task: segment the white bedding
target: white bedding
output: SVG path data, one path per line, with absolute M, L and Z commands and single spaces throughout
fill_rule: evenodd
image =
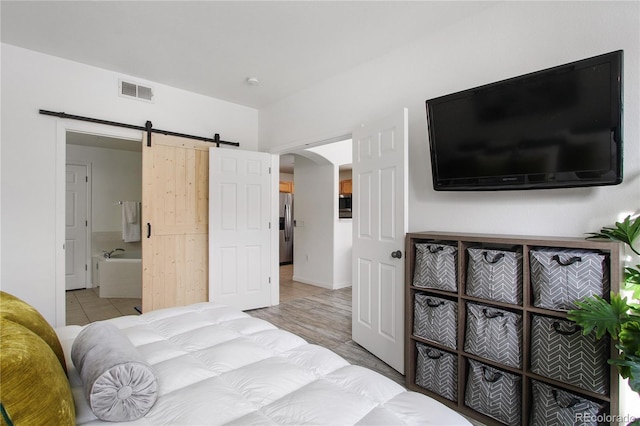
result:
M 318 424 L 338 425 L 357 424 L 385 425 L 406 424 L 460 425 L 469 424 L 462 416 L 440 403 L 421 394 L 410 392 L 384 376 L 365 368 L 352 365 L 326 348 L 309 344 L 298 336 L 277 328 L 265 321 L 228 307 L 206 303 L 185 306 L 107 320 L 122 330 L 156 371 L 159 384 L 158 400 L 146 416 L 129 424 L 151 425 L 260 424 L 283 424 L 287 425 Z M 77 425 L 85 425 L 103 423 L 94 416 L 84 397 L 80 378 L 72 363 L 70 355 L 73 340 L 83 327 L 67 326 L 56 330 L 65 352 L 71 385 L 76 404 Z

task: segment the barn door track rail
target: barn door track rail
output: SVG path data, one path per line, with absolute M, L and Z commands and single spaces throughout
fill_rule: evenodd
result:
M 216 133 L 213 138 L 209 138 L 180 133 L 152 128 L 152 122 L 147 120 L 145 126 L 140 126 L 117 122 L 69 114 L 62 112 L 56 112 L 40 109 L 39 113 L 44 115 L 55 116 L 61 118 L 71 119 L 125 128 L 144 131 L 147 131 L 147 146 L 151 147 L 151 134 L 155 133 L 198 140 L 217 144 L 216 147 L 220 147 L 220 144 L 228 145 L 238 147 L 241 145 L 237 142 L 224 141 L 220 139 L 220 135 Z

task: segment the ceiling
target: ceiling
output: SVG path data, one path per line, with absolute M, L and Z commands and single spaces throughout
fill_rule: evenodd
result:
M 4 1 L 0 3 L 0 34 L 2 42 L 106 69 L 129 76 L 175 87 L 255 108 L 261 108 L 348 69 L 375 58 L 482 11 L 496 3 L 480 1 L 154 1 Z M 259 78 L 259 85 L 248 85 L 247 77 Z

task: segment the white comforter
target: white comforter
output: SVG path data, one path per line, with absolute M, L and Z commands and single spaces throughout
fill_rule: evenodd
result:
M 154 406 L 145 417 L 129 424 L 153 425 L 258 424 L 262 425 L 281 424 L 290 425 L 313 424 L 345 425 L 350 424 L 371 424 L 380 425 L 413 424 L 454 425 L 469 424 L 462 416 L 440 403 L 421 394 L 410 392 L 382 375 L 362 367 L 352 365 L 326 348 L 309 344 L 298 336 L 277 328 L 265 321 L 228 307 L 206 303 L 155 311 L 138 316 L 128 316 L 109 320 L 124 332 L 156 371 L 159 384 L 159 396 Z M 83 327 L 67 326 L 56 330 L 65 351 L 72 389 L 76 404 L 77 424 L 102 424 L 92 413 L 84 397 L 80 378 L 71 361 L 70 354 L 73 340 Z

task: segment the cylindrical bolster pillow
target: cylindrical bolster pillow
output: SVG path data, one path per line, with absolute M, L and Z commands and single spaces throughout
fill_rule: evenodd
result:
M 80 332 L 73 343 L 71 356 L 73 362 L 81 377 L 86 398 L 93 412 L 99 419 L 109 421 L 132 421 L 144 416 L 152 407 L 156 401 L 158 388 L 156 376 L 151 366 L 147 363 L 122 331 L 112 324 L 104 322 L 97 322 L 89 325 Z

